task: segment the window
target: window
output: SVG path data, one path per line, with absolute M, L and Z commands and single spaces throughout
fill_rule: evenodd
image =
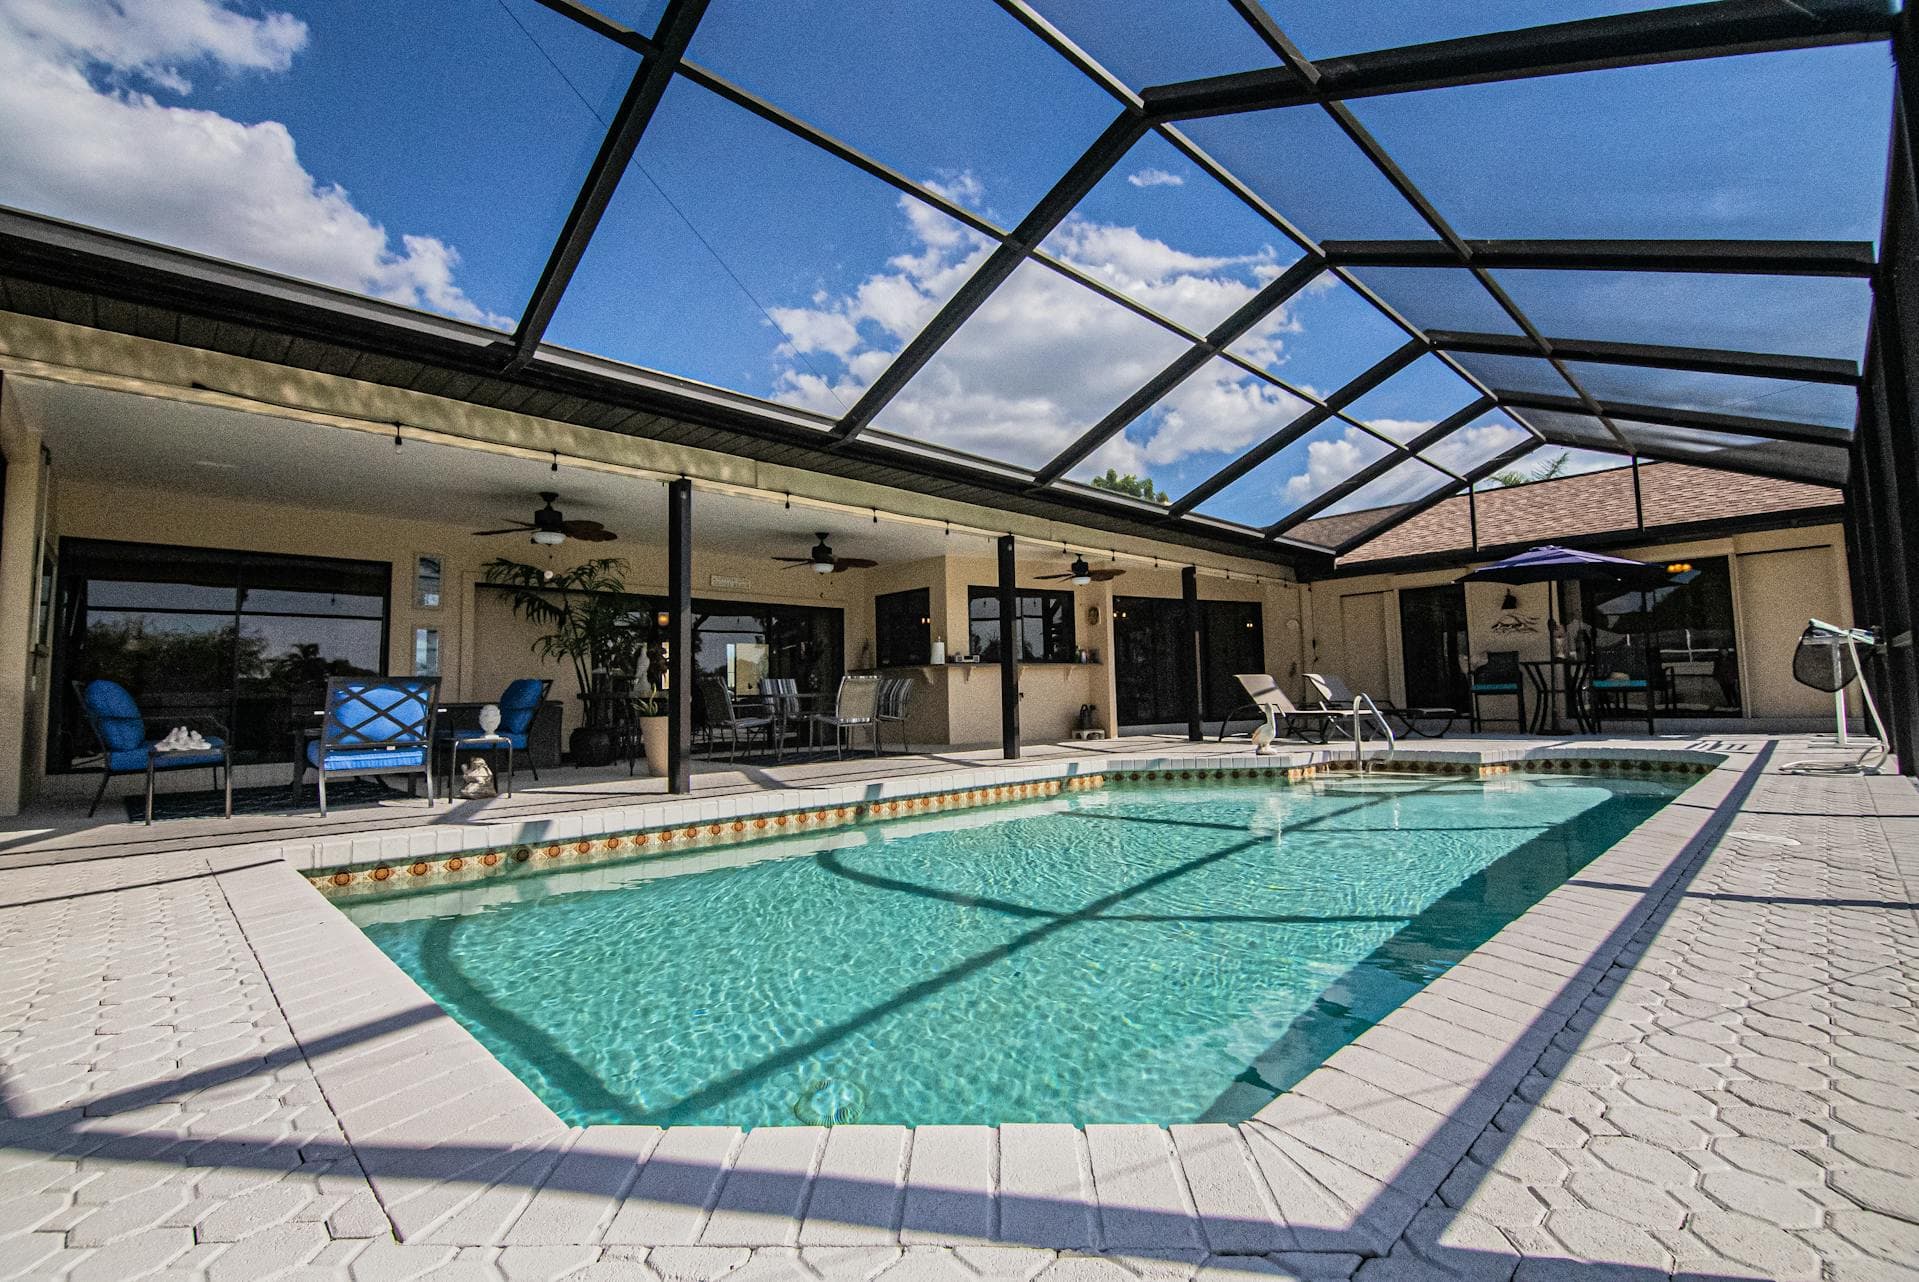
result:
M 72 685 L 104 677 L 124 685 L 139 703 L 154 735 L 166 733 L 169 714 L 213 717 L 227 727 L 237 763 L 290 760 L 293 730 L 306 725 L 330 676 L 385 672 L 390 564 L 103 541 L 66 539 L 61 542 L 58 616 L 54 641 L 55 702 L 48 747 L 50 771 L 72 770 L 96 750 Z
M 875 629 L 877 665 L 882 668 L 929 664 L 931 657 L 930 632 L 930 589 L 920 588 L 878 595 L 875 599 Z
M 1021 661 L 1069 663 L 1076 660 L 1076 649 L 1073 593 L 1065 591 L 1022 591 L 1015 597 Z M 1000 659 L 1001 626 L 997 588 L 969 587 L 969 649 L 984 662 L 996 662 Z
M 415 628 L 414 639 L 414 662 L 413 671 L 415 676 L 437 677 L 441 675 L 441 653 L 440 633 L 437 628 Z
M 436 555 L 419 555 L 415 563 L 415 607 L 425 609 L 437 609 L 441 604 L 443 569 L 443 558 Z
M 1575 620 L 1568 642 L 1576 652 L 1591 658 L 1596 675 L 1641 678 L 1652 671 L 1656 717 L 1738 716 L 1742 710 L 1732 592 L 1727 558 L 1688 558 L 1691 569 L 1677 574 L 1675 583 L 1643 593 L 1602 584 L 1569 583 L 1561 585 L 1561 618 Z M 1635 691 L 1607 712 L 1608 717 L 1633 717 L 1644 694 Z

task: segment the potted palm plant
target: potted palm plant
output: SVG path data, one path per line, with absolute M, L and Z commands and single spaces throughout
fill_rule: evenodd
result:
M 616 748 L 613 717 L 612 683 L 617 674 L 631 675 L 645 644 L 640 629 L 633 626 L 636 604 L 628 597 L 624 581 L 627 566 L 623 558 L 592 558 L 566 570 L 552 570 L 499 557 L 483 566 L 486 582 L 504 586 L 514 614 L 546 629 L 530 643 L 532 651 L 546 660 L 570 662 L 585 706 L 584 722 L 569 736 L 569 751 L 576 765 L 602 766 L 612 762 Z

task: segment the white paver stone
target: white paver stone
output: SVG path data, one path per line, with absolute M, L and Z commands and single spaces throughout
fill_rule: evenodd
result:
M 720 1191 L 719 1198 L 700 1238 L 707 1245 L 790 1245 L 798 1242 L 800 1223 L 814 1170 L 825 1141 L 827 1127 L 761 1127 L 750 1132 Z
M 729 1164 L 743 1137 L 737 1128 L 684 1126 L 667 1128 L 649 1154 L 614 1219 L 602 1237 L 605 1242 L 647 1245 L 694 1244 L 714 1202 Z
M 843 1125 L 830 1128 L 799 1240 L 809 1246 L 845 1246 L 889 1244 L 898 1240 L 900 1210 L 905 1190 L 905 1167 L 911 1132 L 900 1126 Z
M 1101 1246 L 1107 1250 L 1134 1248 L 1173 1250 L 1197 1248 L 1202 1244 L 1195 1215 L 1166 1130 L 1151 1125 L 1089 1125 L 1085 1130 L 1099 1212 Z
M 914 1129 L 900 1234 L 905 1243 L 933 1243 L 992 1239 L 996 1225 L 996 1190 L 999 1132 L 987 1126 L 930 1125 Z
M 1000 1126 L 1000 1185 L 998 1239 L 1004 1242 L 1055 1248 L 1086 1248 L 1096 1241 L 1096 1204 L 1078 1129 L 1070 1125 L 1054 1123 L 1021 1123 Z

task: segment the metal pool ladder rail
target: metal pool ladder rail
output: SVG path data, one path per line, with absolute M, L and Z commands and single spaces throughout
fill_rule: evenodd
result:
M 1364 722 L 1361 715 L 1362 704 L 1386 736 L 1388 748 L 1383 760 L 1390 761 L 1396 750 L 1396 737 L 1388 722 L 1369 695 L 1360 692 L 1353 699 L 1351 736 L 1355 746 L 1355 770 L 1364 773 L 1371 769 L 1364 755 L 1365 737 Z

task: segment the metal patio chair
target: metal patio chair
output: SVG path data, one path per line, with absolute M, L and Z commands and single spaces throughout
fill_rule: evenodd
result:
M 163 740 L 148 737 L 146 720 L 131 693 L 118 683 L 104 678 L 85 683 L 73 682 L 73 690 L 102 753 L 102 778 L 87 817 L 93 817 L 111 779 L 132 773 L 145 775 L 145 823 L 153 823 L 155 773 L 186 768 L 211 768 L 216 788 L 224 785 L 224 810 L 226 818 L 232 818 L 232 787 L 230 753 L 224 726 L 209 716 L 171 716 L 170 725 L 190 726 L 196 723 L 217 731 L 217 735 L 205 735 L 207 749 L 163 750 L 157 746 Z
M 704 676 L 699 679 L 698 688 L 710 750 L 716 750 L 718 736 L 723 730 L 729 738 L 729 762 L 736 761 L 741 734 L 765 734 L 769 750 L 773 749 L 773 737 L 777 722 L 770 712 L 742 716 L 743 709 L 748 706 L 763 706 L 760 700 L 736 700 L 722 679 L 716 676 Z
M 429 807 L 433 800 L 432 761 L 439 680 L 435 677 L 330 677 L 326 688 L 321 727 L 304 744 L 295 777 L 295 787 L 304 782 L 308 770 L 317 774 L 320 814 L 326 816 L 328 778 L 407 774 L 409 796 L 414 794 L 413 774 L 424 778 Z
M 916 679 L 911 677 L 882 677 L 877 701 L 876 720 L 882 724 L 896 724 L 899 728 L 901 747 L 903 754 L 911 751 L 907 735 L 907 724 L 911 700 Z M 877 742 L 878 732 L 876 728 L 875 735 Z
M 880 678 L 872 675 L 847 675 L 842 678 L 835 701 L 835 710 L 832 714 L 816 713 L 810 719 L 810 743 L 817 747 L 817 735 L 821 727 L 831 728 L 835 735 L 836 755 L 843 758 L 848 738 L 862 728 L 872 735 L 875 757 L 880 751 L 877 718 Z
M 1479 708 L 1482 696 L 1511 696 L 1516 702 L 1515 722 L 1518 732 L 1523 734 L 1527 726 L 1524 689 L 1524 676 L 1520 667 L 1518 650 L 1488 652 L 1483 663 L 1472 672 L 1470 685 L 1471 707 L 1471 727 L 1477 733 L 1486 721 Z

